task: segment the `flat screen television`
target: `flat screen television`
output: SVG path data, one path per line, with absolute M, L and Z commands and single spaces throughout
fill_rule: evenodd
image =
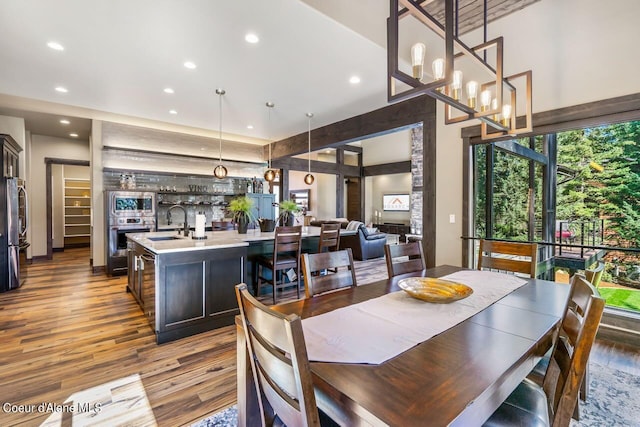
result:
M 384 194 L 383 197 L 383 211 L 410 211 L 410 194 Z

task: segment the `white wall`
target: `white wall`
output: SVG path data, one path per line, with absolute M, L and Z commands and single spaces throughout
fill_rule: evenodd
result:
M 39 135 L 31 135 L 31 182 L 30 189 L 31 235 L 32 257 L 46 256 L 47 250 L 46 215 L 46 178 L 45 158 L 51 158 L 89 161 L 89 141 L 71 140 Z
M 640 92 L 640 80 L 637 76 L 640 65 L 640 57 L 634 54 L 639 34 L 637 19 L 640 13 L 640 3 L 636 0 L 617 0 L 613 2 L 603 2 L 599 0 L 543 0 L 489 25 L 488 39 L 502 35 L 504 39 L 505 74 L 512 74 L 531 69 L 533 73 L 533 113 Z M 461 265 L 462 259 L 462 197 L 462 144 L 460 136 L 460 125 L 444 125 L 442 103 L 438 102 L 437 139 L 436 226 L 436 264 Z M 477 31 L 469 36 L 479 42 L 482 35 Z M 449 224 L 449 214 L 456 214 L 456 224 Z M 476 122 L 465 122 L 464 126 L 476 125 Z M 474 44 L 464 38 L 469 45 Z
M 411 142 L 409 129 L 396 132 L 377 137 L 364 140 L 360 143 L 363 149 L 363 165 L 366 166 L 406 161 L 411 159 Z
M 398 212 L 382 211 L 382 196 L 385 194 L 411 194 L 411 173 L 404 173 L 400 174 L 382 175 L 372 177 L 371 182 L 372 189 L 371 212 L 378 211 L 381 215 L 379 222 L 396 222 L 409 224 L 410 218 L 410 212 Z M 367 221 L 370 219 L 367 216 Z
M 304 183 L 304 177 L 307 172 L 297 171 L 289 171 L 289 190 L 299 190 L 310 189 L 310 210 L 307 214 L 320 219 L 328 219 L 336 217 L 336 204 L 335 200 L 336 188 L 336 179 L 334 175 L 314 173 L 314 183 L 310 186 Z M 288 195 L 283 198 L 288 199 Z

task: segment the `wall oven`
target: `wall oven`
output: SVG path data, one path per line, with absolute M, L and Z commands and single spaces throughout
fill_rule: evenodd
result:
M 123 191 L 108 191 L 106 195 L 107 229 L 107 273 L 111 275 L 122 275 L 127 274 L 127 244 L 126 233 L 156 232 L 156 210 L 155 193 L 151 192 Z

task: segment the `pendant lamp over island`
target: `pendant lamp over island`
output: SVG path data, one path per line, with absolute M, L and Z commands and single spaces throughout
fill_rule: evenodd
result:
M 214 176 L 219 179 L 222 179 L 226 177 L 228 172 L 226 167 L 222 163 L 222 97 L 227 92 L 223 89 L 220 88 L 216 89 L 216 93 L 219 97 L 219 164 L 215 167 L 214 172 Z
M 277 174 L 275 170 L 273 170 L 271 166 L 272 162 L 271 153 L 271 141 L 269 141 L 269 145 L 268 162 L 267 169 L 264 174 L 264 177 L 267 182 L 271 182 L 275 180 Z M 268 107 L 268 111 L 269 113 L 268 117 L 269 133 L 271 130 L 271 110 L 274 106 L 274 103 L 270 102 L 266 102 L 266 107 Z
M 304 180 L 305 184 L 310 185 L 312 185 L 314 181 L 314 177 L 311 173 L 310 171 L 310 167 L 311 139 L 311 118 L 313 117 L 313 113 L 305 113 L 308 118 L 308 173 L 305 175 Z

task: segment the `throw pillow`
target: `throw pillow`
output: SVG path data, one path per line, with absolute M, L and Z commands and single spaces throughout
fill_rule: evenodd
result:
M 359 221 L 350 221 L 346 228 L 346 230 L 357 230 L 360 225 L 363 225 L 363 223 Z

